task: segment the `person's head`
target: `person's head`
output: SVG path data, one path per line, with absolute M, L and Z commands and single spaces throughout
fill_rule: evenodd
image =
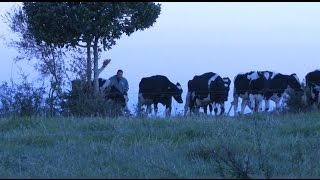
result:
M 117 79 L 122 79 L 123 75 L 123 71 L 121 69 L 117 71 Z

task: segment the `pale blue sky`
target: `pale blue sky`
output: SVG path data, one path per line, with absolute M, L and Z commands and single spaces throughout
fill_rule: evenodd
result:
M 123 36 L 109 52 L 103 52 L 102 59 L 111 58 L 112 62 L 100 76 L 108 79 L 119 69 L 124 69 L 124 76 L 128 79 L 130 87 L 129 91 L 131 104 L 137 103 L 138 83 L 142 77 L 159 74 L 166 75 L 173 83 L 180 82 L 184 90 L 183 99 L 185 99 L 187 88 L 187 81 L 197 75 L 210 71 L 218 73 L 223 77 L 227 76 L 233 81 L 234 76 L 241 72 L 246 72 L 252 70 L 268 70 L 280 72 L 286 74 L 296 73 L 301 81 L 307 73 L 319 68 L 320 64 L 320 3 L 316 2 L 305 3 L 293 2 L 289 3 L 267 2 L 254 3 L 248 2 L 236 3 L 232 2 L 220 3 L 215 2 L 199 3 L 192 2 L 178 3 L 167 2 L 162 4 L 162 12 L 153 27 L 144 31 L 136 32 L 129 37 Z M 0 43 L 0 49 L 2 60 L 2 64 L 0 72 L 0 81 L 6 81 L 10 78 L 12 59 L 16 54 L 15 49 L 9 49 L 4 45 Z M 13 3 L 0 2 L 0 13 L 10 9 Z M 0 33 L 8 37 L 13 35 L 8 33 L 7 29 L 2 21 Z M 174 106 L 182 111 L 184 104 L 178 105 L 175 101 Z M 229 107 L 232 91 L 229 91 L 229 102 L 225 105 Z M 31 73 L 32 69 L 24 69 Z

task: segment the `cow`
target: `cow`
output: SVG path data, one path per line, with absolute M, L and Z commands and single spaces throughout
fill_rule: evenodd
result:
M 218 110 L 216 105 L 221 105 L 221 113 L 219 114 L 224 114 L 224 103 L 228 97 L 229 87 L 231 82 L 229 78 L 222 78 L 217 74 L 212 72 L 208 72 L 201 75 L 196 75 L 193 79 L 188 81 L 188 92 L 186 97 L 186 101 L 184 113 L 186 115 L 189 108 L 190 112 L 198 112 L 200 107 L 204 108 L 204 112 L 207 113 L 207 106 L 209 106 L 211 114 L 212 106 L 213 106 L 216 116 Z
M 234 81 L 233 100 L 232 104 L 234 105 L 234 114 L 237 115 L 238 101 L 240 97 L 242 99 L 241 108 L 241 114 L 244 114 L 244 110 L 247 104 L 252 111 L 257 111 L 259 107 L 255 103 L 255 101 L 258 101 L 260 106 L 263 99 L 263 92 L 267 78 L 260 72 L 258 71 L 249 71 L 251 72 L 243 73 L 239 73 L 239 74 L 235 76 Z
M 241 97 L 242 99 L 241 110 L 241 114 L 244 114 L 244 108 L 248 105 L 252 112 L 262 111 L 262 102 L 266 100 L 266 105 L 265 110 L 268 111 L 269 109 L 269 101 L 271 100 L 276 103 L 276 109 L 279 109 L 281 100 L 283 97 L 288 95 L 287 92 L 291 89 L 297 91 L 302 92 L 302 88 L 298 78 L 296 74 L 286 75 L 279 73 L 268 71 L 250 71 L 250 72 L 239 74 L 235 77 L 234 84 L 234 92 L 233 94 L 234 98 L 233 102 L 235 115 L 237 110 L 238 102 L 238 98 Z
M 189 80 L 188 83 L 188 92 L 186 97 L 185 112 L 184 110 L 185 114 L 186 114 L 190 106 L 190 112 L 195 109 L 192 108 L 194 107 L 193 103 L 192 105 L 190 104 L 191 98 L 190 89 L 195 85 L 190 85 L 192 84 L 192 80 Z M 204 111 L 205 114 L 207 114 L 207 109 L 209 106 L 210 115 L 213 109 L 212 104 L 208 103 L 204 103 L 202 107 Z
M 139 84 L 138 107 L 138 114 L 140 114 L 142 105 L 146 105 L 147 107 L 147 114 L 151 114 L 151 106 L 153 103 L 154 107 L 154 111 L 156 115 L 158 111 L 158 103 L 160 103 L 165 106 L 166 110 L 165 116 L 169 116 L 171 114 L 172 104 L 172 96 L 179 104 L 183 103 L 183 101 L 181 95 L 183 91 L 179 82 L 175 84 L 173 83 L 165 76 L 161 75 L 154 75 L 156 76 L 146 77 L 142 78 Z
M 287 75 L 279 73 L 267 71 L 263 71 L 262 73 L 264 73 L 267 77 L 267 81 L 263 96 L 264 96 L 265 102 L 266 102 L 265 107 L 265 111 L 268 111 L 270 106 L 269 104 L 270 100 L 274 101 L 276 105 L 276 109 L 279 109 L 281 106 L 281 100 L 287 96 L 288 96 L 288 92 L 291 90 L 301 93 L 301 97 L 303 93 L 303 90 L 299 79 L 295 73 L 291 74 L 292 75 Z
M 128 94 L 126 93 L 122 93 L 113 85 L 112 84 L 110 80 L 108 79 L 99 78 L 98 80 L 99 84 L 99 90 L 102 95 L 106 98 L 107 102 L 112 102 L 121 105 L 123 111 L 125 112 L 129 112 L 126 99 L 127 99 Z
M 305 98 L 306 96 L 306 91 L 310 91 L 311 96 L 310 99 L 309 99 L 314 109 L 317 109 L 320 103 L 320 70 L 316 70 L 311 72 L 310 72 L 305 76 L 306 86 L 306 90 L 304 93 Z

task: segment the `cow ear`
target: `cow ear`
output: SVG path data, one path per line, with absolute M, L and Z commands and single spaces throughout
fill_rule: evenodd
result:
M 180 83 L 177 82 L 176 84 L 177 86 L 181 86 Z

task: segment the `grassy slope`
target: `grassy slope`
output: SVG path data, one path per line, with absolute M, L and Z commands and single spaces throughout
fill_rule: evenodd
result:
M 0 173 L 1 178 L 24 178 L 28 177 L 39 178 L 80 178 L 84 177 L 95 178 L 224 178 L 232 177 L 237 178 L 247 177 L 254 178 L 296 178 L 303 177 L 320 178 L 320 113 L 274 116 L 256 115 L 237 119 L 224 117 L 218 118 L 213 117 L 161 119 L 136 119 L 70 118 L 42 119 L 38 118 L 4 119 L 0 120 Z

